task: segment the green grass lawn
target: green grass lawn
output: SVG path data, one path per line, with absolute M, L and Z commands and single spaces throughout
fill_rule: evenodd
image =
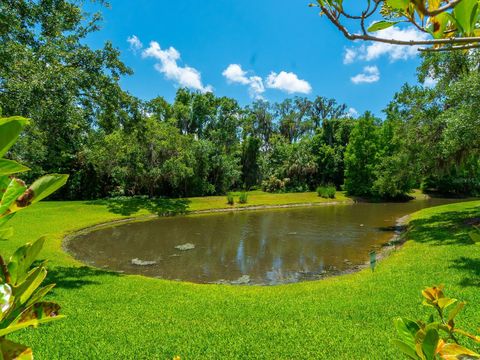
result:
M 480 244 L 471 244 L 466 233 L 472 228 L 464 224 L 465 218 L 480 217 L 480 200 L 424 210 L 413 216 L 408 241 L 404 247 L 380 263 L 374 273 L 369 270 L 319 281 L 269 287 L 190 284 L 117 274 L 83 266 L 61 250 L 62 237 L 73 230 L 122 217 L 148 213 L 149 209 L 137 204 L 126 209 L 103 202 L 44 202 L 24 211 L 12 220 L 16 230 L 15 239 L 1 244 L 3 254 L 9 254 L 23 243 L 47 234 L 47 244 L 41 255 L 49 260 L 49 281 L 58 283 L 52 296 L 62 307 L 67 319 L 32 330 L 25 330 L 11 339 L 33 346 L 36 359 L 170 359 L 177 354 L 186 359 L 220 358 L 265 359 L 402 359 L 388 341 L 395 335 L 391 319 L 398 315 L 416 317 L 423 315 L 420 292 L 423 287 L 445 283 L 447 295 L 468 301 L 468 305 L 459 319 L 459 325 L 471 331 L 480 326 Z M 204 209 L 209 199 L 193 199 L 190 203 L 193 209 Z M 302 202 L 309 198 L 319 198 L 308 194 L 292 196 L 284 194 L 292 202 Z M 260 204 L 266 202 L 258 195 L 258 199 L 250 198 Z M 210 201 L 226 202 L 224 198 Z

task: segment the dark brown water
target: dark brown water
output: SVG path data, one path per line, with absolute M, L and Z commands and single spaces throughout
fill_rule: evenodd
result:
M 407 203 L 362 203 L 347 205 L 222 213 L 164 218 L 150 221 L 124 224 L 90 232 L 69 241 L 67 248 L 77 258 L 93 266 L 134 274 L 201 283 L 218 282 L 260 284 L 275 284 L 314 279 L 333 273 L 339 273 L 365 263 L 371 250 L 387 242 L 392 238 L 397 219 L 420 209 L 456 201 L 443 199 L 414 200 Z M 182 250 L 175 247 L 193 243 L 194 249 Z

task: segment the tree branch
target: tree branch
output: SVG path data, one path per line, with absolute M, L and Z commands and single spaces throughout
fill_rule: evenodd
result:
M 421 52 L 440 52 L 456 50 L 464 50 L 480 48 L 480 44 L 468 44 L 470 45 L 458 46 L 445 47 L 437 48 L 423 48 L 417 49 Z
M 423 14 L 430 17 L 435 16 L 454 8 L 455 6 L 459 4 L 462 0 L 453 0 L 453 1 L 435 10 L 431 11 L 430 11 L 427 9 L 426 8 Z
M 416 46 L 417 45 L 437 45 L 460 44 L 465 44 L 480 43 L 480 37 L 454 37 L 446 39 L 417 40 L 405 40 L 387 39 L 369 35 L 370 34 L 351 34 L 346 27 L 341 24 L 335 16 L 324 6 L 320 5 L 321 10 L 327 17 L 343 34 L 347 39 L 351 40 L 355 40 L 372 41 L 386 43 L 396 45 Z

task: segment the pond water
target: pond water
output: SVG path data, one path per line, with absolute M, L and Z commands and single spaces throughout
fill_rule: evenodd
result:
M 437 198 L 435 199 L 416 200 L 406 203 L 358 203 L 351 205 L 340 205 L 268 210 L 219 213 L 162 218 L 149 221 L 120 224 L 79 235 L 67 243 L 67 250 L 80 260 L 92 266 L 133 274 L 200 283 L 267 284 L 277 284 L 316 279 L 332 274 L 337 274 L 354 269 L 368 261 L 370 250 L 380 247 L 393 237 L 397 219 L 420 209 L 457 201 Z

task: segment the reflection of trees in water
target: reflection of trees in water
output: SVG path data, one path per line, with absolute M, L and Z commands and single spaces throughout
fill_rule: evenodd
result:
M 349 265 L 367 261 L 370 246 L 389 239 L 391 219 L 425 206 L 425 201 L 407 204 L 360 204 L 349 206 L 254 212 L 219 214 L 169 218 L 143 223 L 132 223 L 97 231 L 71 243 L 80 251 L 73 250 L 81 258 L 94 261 L 97 266 L 107 265 L 111 268 L 145 275 L 204 282 L 239 279 L 243 275 L 248 275 L 254 283 L 280 283 L 313 277 L 336 266 L 340 270 Z M 133 258 L 158 262 L 152 266 L 136 266 L 130 263 Z M 195 243 L 195 250 L 181 251 L 174 247 L 186 243 Z

